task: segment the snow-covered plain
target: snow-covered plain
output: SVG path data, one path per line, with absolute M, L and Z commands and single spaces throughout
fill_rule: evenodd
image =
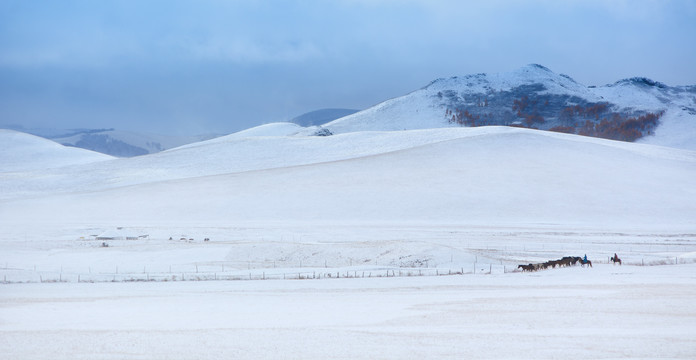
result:
M 285 358 L 289 359 L 372 358 L 695 358 L 696 347 L 696 152 L 522 129 L 495 127 L 349 133 L 327 137 L 305 136 L 302 128 L 287 124 L 270 124 L 247 132 L 142 157 L 69 162 L 53 168 L 50 153 L 38 157 L 8 150 L 24 168 L 8 167 L 0 172 L 0 341 L 0 359 L 96 359 Z M 594 268 L 573 267 L 528 273 L 517 272 L 517 265 L 587 254 Z M 622 266 L 607 263 L 613 252 L 625 261 Z
M 588 358 L 691 359 L 696 353 L 694 338 L 695 295 L 694 265 L 641 267 L 601 265 L 591 269 L 571 268 L 528 274 L 519 273 L 481 276 L 408 277 L 370 279 L 333 279 L 298 281 L 268 280 L 264 281 L 5 285 L 0 293 L 2 359 L 333 359 Z

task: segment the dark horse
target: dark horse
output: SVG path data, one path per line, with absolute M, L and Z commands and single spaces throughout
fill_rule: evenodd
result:
M 527 265 L 518 265 L 518 269 L 522 269 L 523 273 L 525 271 L 535 271 L 536 269 L 536 267 L 532 264 L 531 263 Z
M 580 259 L 581 266 L 584 267 L 585 265 L 589 265 L 587 266 L 592 267 L 592 262 L 590 260 L 586 260 L 582 259 L 581 261 Z
M 622 261 L 615 253 L 614 256 L 609 259 L 612 261 L 614 265 L 615 265 L 618 261 L 619 265 L 622 265 Z

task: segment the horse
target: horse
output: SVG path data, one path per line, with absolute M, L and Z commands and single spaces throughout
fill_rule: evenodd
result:
M 518 269 L 521 268 L 523 272 L 526 271 L 535 271 L 536 269 L 534 265 L 534 264 L 529 263 L 531 264 L 525 265 L 518 265 Z
M 619 265 L 622 265 L 622 260 L 615 255 L 609 259 L 613 262 L 614 266 L 618 261 Z
M 592 267 L 592 262 L 590 260 L 586 260 L 586 262 L 584 259 L 579 262 L 581 262 L 581 266 L 584 267 L 585 265 L 589 265 L 587 266 Z

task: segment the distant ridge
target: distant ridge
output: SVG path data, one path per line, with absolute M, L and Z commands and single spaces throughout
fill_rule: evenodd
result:
M 118 130 L 113 128 L 97 129 L 71 129 L 37 128 L 28 129 L 18 125 L 0 125 L 0 129 L 4 128 L 45 138 L 66 146 L 80 148 L 118 157 L 130 157 L 156 153 L 168 149 L 191 143 L 213 138 L 218 135 L 206 135 L 172 136 L 140 133 Z
M 318 126 L 337 119 L 350 115 L 359 111 L 360 110 L 336 108 L 329 108 L 325 109 L 321 109 L 309 112 L 298 116 L 290 120 L 290 122 L 306 127 L 311 126 Z
M 468 127 L 502 125 L 554 131 L 631 142 L 635 141 L 657 145 L 696 150 L 696 86 L 671 86 L 643 77 L 637 77 L 621 80 L 609 85 L 588 87 L 575 81 L 571 76 L 555 73 L 543 65 L 531 64 L 510 72 L 488 74 L 484 73 L 436 79 L 424 87 L 403 96 L 388 100 L 370 108 L 322 125 L 333 134 L 360 131 L 390 131 L 464 126 Z
M 0 173 L 5 172 L 42 170 L 72 165 L 82 165 L 91 163 L 114 159 L 113 157 L 97 152 L 64 146 L 55 142 L 41 137 L 12 130 L 0 129 Z

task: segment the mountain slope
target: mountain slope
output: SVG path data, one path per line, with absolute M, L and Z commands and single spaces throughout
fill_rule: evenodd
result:
M 38 170 L 21 177 L 0 175 L 0 182 L 14 191 L 0 193 L 0 199 L 29 196 L 36 196 L 75 191 L 91 191 L 154 182 L 303 165 L 342 160 L 400 150 L 451 139 L 472 136 L 486 129 L 438 129 L 403 132 L 374 132 L 350 133 L 327 137 L 315 136 L 301 136 L 302 133 L 310 134 L 315 130 L 288 123 L 277 123 L 264 125 L 226 136 L 192 144 L 154 154 L 83 166 L 78 165 L 54 170 Z
M 566 75 L 559 75 L 540 65 L 529 65 L 513 72 L 494 74 L 479 74 L 435 80 L 427 86 L 404 96 L 389 100 L 365 110 L 328 123 L 323 126 L 333 133 L 364 131 L 396 130 L 466 126 L 499 125 L 529 127 L 627 141 L 639 140 L 645 143 L 668 146 L 677 146 L 688 149 L 696 149 L 696 86 L 671 87 L 645 78 L 626 79 L 610 85 L 599 87 L 588 87 L 578 83 Z M 671 134 L 680 134 L 680 140 L 672 141 Z
M 696 195 L 693 184 L 696 177 L 696 152 L 506 127 L 488 127 L 472 129 L 457 129 L 461 137 L 433 141 L 433 133 L 448 133 L 453 129 L 382 133 L 386 138 L 398 134 L 419 138 L 422 144 L 374 154 L 330 161 L 319 161 L 299 166 L 288 165 L 250 171 L 231 171 L 212 176 L 194 176 L 172 180 L 158 179 L 137 185 L 84 192 L 77 186 L 64 194 L 0 201 L 0 220 L 22 223 L 39 221 L 56 224 L 95 224 L 117 226 L 229 226 L 233 224 L 416 224 L 420 223 L 513 226 L 536 226 L 541 224 L 565 227 L 679 229 L 695 229 Z M 315 149 L 295 146 L 297 152 L 311 154 Z M 386 139 L 367 141 L 359 147 L 369 147 Z M 325 138 L 309 137 L 320 141 L 338 141 L 337 136 Z M 132 158 L 109 162 L 114 165 Z M 286 150 L 279 147 L 276 154 L 283 154 Z
M 36 136 L 10 130 L 6 130 L 0 129 L 0 173 L 21 171 L 42 170 L 71 165 L 88 164 L 114 159 L 111 156 L 91 151 L 63 146 L 55 142 Z
M 54 141 L 60 144 L 99 152 L 105 154 L 120 157 L 130 157 L 154 153 L 191 143 L 213 138 L 217 135 L 200 135 L 180 136 L 162 135 L 124 131 L 113 129 L 66 129 L 44 128 L 27 128 L 17 125 L 0 124 L 0 128 L 4 128 L 38 136 Z
M 191 136 L 170 136 L 149 134 L 145 134 L 109 129 L 96 131 L 88 130 L 75 133 L 68 136 L 52 137 L 51 139 L 62 144 L 78 147 L 120 157 L 130 157 L 154 153 L 186 144 L 204 140 L 215 137 L 211 135 Z

